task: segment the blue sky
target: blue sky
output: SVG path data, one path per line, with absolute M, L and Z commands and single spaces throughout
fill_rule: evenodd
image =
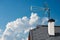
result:
M 51 9 L 51 17 L 58 21 L 58 22 L 55 23 L 58 25 L 60 24 L 59 21 L 60 23 L 59 19 L 60 20 L 59 16 L 60 18 L 60 1 L 58 0 L 0 0 L 0 28 L 5 29 L 5 25 L 9 22 L 15 20 L 17 18 L 23 17 L 24 16 L 28 16 L 29 17 L 31 12 L 29 8 L 30 8 L 31 5 L 38 6 L 43 6 L 43 3 L 46 2 L 47 2 L 47 3 Z M 41 13 L 38 13 L 39 17 Z M 42 15 L 42 17 L 43 17 L 43 16 Z
M 47 2 L 48 5 L 51 10 L 51 18 L 52 18 L 56 20 L 56 25 L 60 25 L 60 0 L 0 0 L 0 29 L 5 30 L 6 26 L 7 23 L 15 20 L 18 18 L 22 18 L 23 16 L 27 16 L 29 18 L 31 14 L 30 8 L 31 4 L 33 6 L 38 6 L 43 7 L 43 3 L 46 2 Z M 39 15 L 37 16 L 43 17 L 43 14 L 42 16 L 41 12 L 36 13 Z

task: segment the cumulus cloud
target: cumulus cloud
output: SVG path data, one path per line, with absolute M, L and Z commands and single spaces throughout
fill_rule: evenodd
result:
M 36 27 L 38 23 L 39 25 L 41 23 L 40 20 L 41 22 L 39 15 L 38 17 L 37 13 L 32 13 L 30 17 L 31 18 L 29 18 L 25 16 L 21 18 L 18 18 L 14 21 L 9 22 L 7 23 L 5 31 L 3 33 L 1 40 L 9 40 L 7 39 L 12 40 L 27 40 L 28 38 L 27 39 L 28 35 L 29 30 L 30 30 Z M 46 16 L 45 18 L 42 19 L 42 24 L 44 24 L 47 20 Z
M 43 17 L 42 20 L 41 24 L 44 25 L 47 23 L 48 19 L 47 17 Z
M 29 24 L 33 25 L 35 22 L 36 24 L 39 18 L 36 13 L 34 15 L 32 12 L 30 19 Z
M 3 32 L 1 28 L 0 31 L 0 37 L 1 37 Z
M 0 29 L 0 40 L 1 40 L 1 36 L 3 35 L 3 31 L 4 30 Z

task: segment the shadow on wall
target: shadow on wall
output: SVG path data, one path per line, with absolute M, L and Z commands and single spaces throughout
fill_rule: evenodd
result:
M 55 33 L 55 35 L 56 37 L 60 36 L 60 33 Z

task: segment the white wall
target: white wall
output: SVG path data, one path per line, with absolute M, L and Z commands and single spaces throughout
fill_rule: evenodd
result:
M 48 34 L 51 35 L 55 35 L 55 33 L 54 22 L 48 22 Z

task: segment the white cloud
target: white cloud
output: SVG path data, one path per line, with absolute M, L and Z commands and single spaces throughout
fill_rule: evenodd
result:
M 28 30 L 31 30 L 35 27 L 31 27 L 27 29 L 23 32 L 26 33 L 30 31 Z
M 44 25 L 45 25 L 48 20 L 48 18 L 47 17 L 43 17 L 42 20 L 41 24 Z
M 40 21 L 40 17 L 36 14 L 38 13 L 32 13 L 30 17 L 31 18 L 29 18 L 25 16 L 21 18 L 18 18 L 14 21 L 8 22 L 8 25 L 7 23 L 6 28 L 2 36 L 2 39 L 0 40 L 9 40 L 7 39 L 12 40 L 27 40 L 28 38 L 27 39 L 28 35 L 29 30 L 30 30 L 36 27 L 37 24 L 42 23 L 38 21 Z M 43 18 L 42 21 L 43 19 L 42 24 L 44 24 L 47 20 L 47 18 Z
M 1 40 L 1 37 L 3 33 L 3 31 L 4 30 L 0 29 L 0 40 Z
M 37 13 L 33 14 L 32 12 L 29 22 L 29 24 L 32 25 L 35 23 L 36 24 L 39 18 L 39 16 L 37 16 Z

